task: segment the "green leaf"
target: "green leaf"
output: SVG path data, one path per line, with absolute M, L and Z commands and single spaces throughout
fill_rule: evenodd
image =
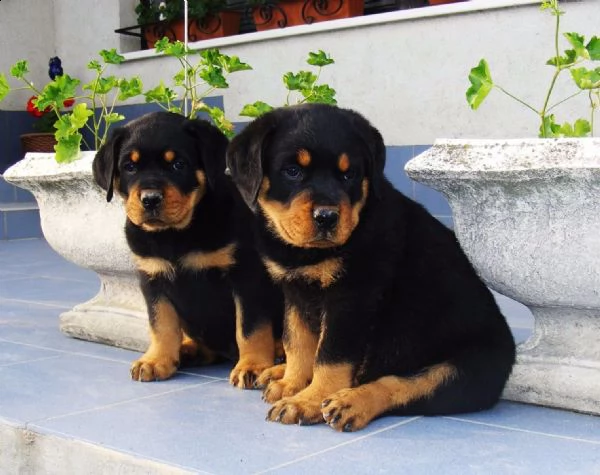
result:
M 289 72 L 283 75 L 283 80 L 284 84 L 287 89 L 291 91 L 296 90 L 311 89 L 316 80 L 317 76 L 311 72 L 307 71 L 301 71 L 296 74 Z
M 147 91 L 143 93 L 147 102 L 153 102 L 168 103 L 173 101 L 177 98 L 177 94 L 171 89 L 165 86 L 164 81 L 160 81 L 159 85 L 154 88 Z
M 234 129 L 233 125 L 225 116 L 223 110 L 217 107 L 211 107 L 203 102 L 199 102 L 196 107 L 196 111 L 206 112 L 208 114 L 215 125 L 225 135 L 230 139 L 234 134 Z
M 553 113 L 551 115 L 543 117 L 542 122 L 540 126 L 539 137 L 544 138 L 550 138 L 559 137 L 560 135 L 561 126 L 555 122 L 555 117 Z
M 228 88 L 229 86 L 220 68 L 206 68 L 208 69 L 201 70 L 199 74 L 200 78 L 204 80 L 208 84 L 213 87 L 218 88 Z
M 589 54 L 591 60 L 596 60 L 594 61 L 600 60 L 600 39 L 596 36 L 594 36 L 586 46 L 586 48 Z
M 573 79 L 577 86 L 581 89 L 594 89 L 600 87 L 600 67 L 593 70 L 589 70 L 586 68 L 582 67 L 580 68 L 574 68 L 570 69 L 571 74 Z
M 226 72 L 230 73 L 247 70 L 252 70 L 252 68 L 249 64 L 241 62 L 238 56 L 225 56 L 226 60 L 223 66 Z
M 575 63 L 577 59 L 577 54 L 575 50 L 565 50 L 565 55 L 563 56 L 553 57 L 549 59 L 546 63 L 547 65 L 558 66 L 556 65 L 563 66 L 567 66 L 571 65 Z
M 0 73 L 0 101 L 2 101 L 8 94 L 11 90 L 11 88 L 6 77 L 3 73 Z
M 469 76 L 470 86 L 466 93 L 466 98 L 471 109 L 476 110 L 481 104 L 487 96 L 493 87 L 493 81 L 491 77 L 488 65 L 485 59 L 481 59 L 478 65 L 471 69 Z
M 74 133 L 70 135 L 57 140 L 57 144 L 55 146 L 55 158 L 58 163 L 68 163 L 76 160 L 79 154 L 82 137 L 81 133 Z
M 257 101 L 252 104 L 245 104 L 239 114 L 240 116 L 244 116 L 254 118 L 260 117 L 262 115 L 274 109 L 273 107 L 266 103 L 261 101 Z
M 119 90 L 118 100 L 123 101 L 136 96 L 142 94 L 143 85 L 141 79 L 138 77 L 134 77 L 129 80 L 125 79 L 121 79 L 118 84 Z
M 577 119 L 574 125 L 573 132 L 573 137 L 585 137 L 589 135 L 591 131 L 591 126 L 589 122 L 587 120 L 583 119 Z
M 570 33 L 564 33 L 563 35 L 569 42 L 573 47 L 578 57 L 586 59 L 590 59 L 589 53 L 584 44 L 585 38 L 581 35 L 577 33 L 572 32 Z
M 101 63 L 96 60 L 92 60 L 87 64 L 87 68 L 91 70 L 93 70 L 99 72 L 102 70 L 102 66 Z
M 307 103 L 321 103 L 333 105 L 337 104 L 335 97 L 336 91 L 328 85 L 318 85 L 308 90 L 302 90 L 301 93 L 305 98 Z
M 125 119 L 124 115 L 113 112 L 114 113 L 109 113 L 104 115 L 103 117 L 104 123 L 108 125 L 121 121 Z
M 18 60 L 10 69 L 10 75 L 18 79 L 23 79 L 25 75 L 29 72 L 28 66 L 28 62 L 25 60 Z
M 335 62 L 334 60 L 321 50 L 317 52 L 309 52 L 309 56 L 306 62 L 310 65 L 321 67 L 326 66 Z
M 155 48 L 157 53 L 163 53 L 163 54 L 177 58 L 183 58 L 187 54 L 192 54 L 191 50 L 185 48 L 185 44 L 180 41 L 176 41 L 171 43 L 167 37 L 164 37 L 155 43 Z
M 56 109 L 61 109 L 65 100 L 73 98 L 76 96 L 77 88 L 80 83 L 80 79 L 73 78 L 66 74 L 60 76 L 56 76 L 54 80 L 46 84 L 38 97 L 36 105 L 38 109 L 43 110 L 50 106 Z
M 118 87 L 119 81 L 115 76 L 110 76 L 106 77 L 99 77 L 84 85 L 81 87 L 85 90 L 89 90 L 95 94 L 107 94 L 114 88 Z
M 182 69 L 173 76 L 173 80 L 176 86 L 184 86 L 186 77 L 185 75 L 185 71 L 186 70 Z
M 120 64 L 124 61 L 125 57 L 117 53 L 116 49 L 113 48 L 109 50 L 104 49 L 99 52 L 99 54 L 103 59 L 105 63 L 110 64 Z

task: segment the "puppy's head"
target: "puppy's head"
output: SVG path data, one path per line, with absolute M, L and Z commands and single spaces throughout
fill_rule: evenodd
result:
M 171 228 L 182 229 L 188 226 L 192 219 L 194 208 L 210 190 L 216 187 L 224 168 L 225 154 L 228 141 L 218 129 L 207 122 L 199 120 L 189 120 L 180 115 L 164 112 L 158 112 L 145 115 L 114 131 L 109 139 L 96 154 L 93 165 L 94 179 L 107 193 L 107 201 L 111 200 L 114 189 L 124 198 L 128 218 L 136 225 L 147 231 L 159 231 Z
M 301 248 L 326 248 L 344 245 L 358 224 L 361 211 L 368 199 L 378 199 L 384 178 L 385 150 L 381 135 L 368 121 L 355 112 L 331 106 L 312 104 L 277 109 L 252 122 L 241 134 L 234 138 L 228 150 L 227 165 L 231 175 L 242 196 L 250 208 L 263 214 L 270 229 L 284 242 Z

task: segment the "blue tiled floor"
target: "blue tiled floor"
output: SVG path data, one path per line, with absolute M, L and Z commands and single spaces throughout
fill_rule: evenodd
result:
M 258 392 L 233 389 L 226 380 L 231 365 L 185 370 L 169 381 L 145 384 L 129 381 L 128 366 L 137 353 L 68 338 L 58 331 L 59 313 L 93 296 L 99 287 L 96 276 L 61 259 L 42 240 L 0 241 L 0 423 L 26 428 L 37 433 L 78 440 L 197 473 L 308 473 L 497 474 L 600 474 L 600 417 L 506 402 L 487 412 L 456 417 L 416 418 L 386 417 L 373 422 L 365 431 L 349 434 L 337 433 L 325 426 L 285 426 L 263 421 L 267 410 Z M 530 333 L 531 319 L 520 307 L 500 299 L 519 341 Z

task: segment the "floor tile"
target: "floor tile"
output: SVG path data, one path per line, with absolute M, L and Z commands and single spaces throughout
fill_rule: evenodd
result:
M 27 280 L 8 280 L 0 281 L 0 298 L 26 301 L 47 303 L 59 305 L 73 305 L 87 301 L 97 294 L 99 286 L 85 282 L 73 280 L 59 279 L 40 277 L 32 277 Z
M 42 359 L 55 358 L 61 354 L 48 349 L 26 346 L 16 343 L 4 341 L 0 340 L 0 366 L 6 366 L 19 363 L 42 360 Z
M 329 475 L 356 473 L 423 474 L 463 475 L 474 474 L 597 474 L 600 468 L 600 446 L 593 444 L 472 424 L 441 418 L 422 418 L 417 421 L 375 434 L 360 441 L 298 461 L 292 464 L 275 469 L 271 473 L 321 473 L 325 469 Z
M 0 379 L 2 386 L 0 393 L 0 418 L 5 416 L 24 422 L 30 422 L 91 409 L 98 407 L 141 398 L 212 381 L 200 376 L 181 375 L 168 381 L 147 384 L 130 380 L 127 363 L 110 361 L 92 357 L 65 354 L 57 358 L 0 367 Z
M 457 419 L 494 425 L 527 431 L 537 432 L 569 438 L 586 440 L 594 442 L 599 445 L 598 450 L 600 454 L 600 417 L 594 417 L 569 411 L 523 404 L 513 402 L 503 401 L 496 406 L 493 411 L 470 414 L 457 417 Z M 600 474 L 600 464 L 598 468 Z
M 312 454 L 323 449 L 347 442 L 397 422 L 400 418 L 385 418 L 378 421 L 369 429 L 359 434 L 337 433 L 325 425 L 307 426 L 288 426 L 264 421 L 269 406 L 261 401 L 260 392 L 235 389 L 222 380 L 162 397 L 150 398 L 97 411 L 41 422 L 34 427 L 113 447 L 119 447 L 128 452 L 167 462 L 175 462 L 182 466 L 213 473 L 252 473 Z

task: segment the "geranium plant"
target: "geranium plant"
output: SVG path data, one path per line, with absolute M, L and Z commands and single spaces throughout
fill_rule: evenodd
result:
M 207 96 L 217 89 L 229 88 L 227 77 L 233 73 L 252 69 L 250 65 L 244 63 L 236 56 L 229 56 L 221 53 L 216 49 L 209 49 L 198 52 L 188 49 L 182 41 L 169 42 L 168 38 L 164 38 L 155 43 L 156 52 L 177 58 L 181 65 L 181 69 L 172 77 L 172 84 L 167 85 L 161 80 L 158 86 L 144 92 L 146 102 L 159 104 L 165 110 L 181 114 L 185 112 L 185 103 L 188 107 L 187 117 L 194 118 L 200 112 L 206 113 L 223 133 L 229 137 L 233 135 L 233 124 L 226 118 L 221 108 L 208 106 L 204 101 Z M 199 58 L 196 62 L 190 59 L 195 57 Z
M 560 29 L 560 17 L 565 13 L 559 9 L 558 0 L 543 1 L 540 9 L 549 11 L 555 18 L 554 47 L 554 55 L 545 63 L 555 68 L 542 106 L 539 110 L 510 93 L 492 80 L 488 64 L 485 59 L 481 59 L 478 65 L 470 70 L 469 79 L 471 85 L 467 91 L 466 95 L 468 103 L 473 110 L 477 109 L 494 87 L 501 91 L 535 113 L 540 118 L 539 136 L 544 138 L 553 137 L 581 137 L 593 135 L 594 119 L 595 112 L 600 106 L 600 66 L 593 69 L 586 68 L 581 64 L 600 60 L 600 38 L 594 36 L 586 43 L 584 36 L 574 32 L 562 34 L 571 46 L 561 54 L 559 49 Z M 590 119 L 579 118 L 572 124 L 567 122 L 559 124 L 551 110 L 571 98 L 583 93 L 587 93 L 590 106 Z M 575 84 L 579 90 L 567 97 L 552 104 L 551 99 L 557 79 L 563 71 L 569 71 Z
M 94 144 L 86 144 L 88 148 L 98 149 L 105 140 L 111 125 L 124 119 L 123 115 L 113 112 L 116 103 L 142 94 L 142 83 L 138 76 L 128 79 L 105 74 L 108 65 L 120 64 L 124 58 L 113 49 L 100 51 L 99 55 L 102 61 L 93 60 L 88 63 L 87 68 L 94 72 L 94 78 L 89 82 L 82 85 L 81 81 L 66 74 L 58 74 L 40 90 L 28 79 L 29 65 L 27 60 L 19 60 L 10 68 L 10 75 L 25 84 L 25 86 L 12 88 L 5 74 L 0 74 L 0 101 L 6 97 L 12 90 L 29 89 L 36 94 L 36 98 L 31 100 L 31 104 L 39 111 L 53 112 L 57 117 L 53 125 L 57 142 L 55 147 L 56 159 L 59 163 L 70 162 L 77 158 L 83 138 L 81 131 L 86 128 L 93 134 Z M 74 101 L 72 109 L 67 113 L 61 113 L 61 108 Z
M 318 84 L 322 68 L 334 63 L 333 59 L 321 50 L 314 52 L 310 52 L 306 62 L 308 65 L 316 67 L 316 72 L 303 70 L 296 73 L 288 72 L 283 75 L 283 83 L 288 92 L 284 106 L 288 106 L 292 104 L 311 103 L 322 103 L 334 105 L 338 103 L 335 98 L 336 91 L 327 84 Z M 241 111 L 240 115 L 254 118 L 262 115 L 273 109 L 274 107 L 262 101 L 257 101 L 251 104 L 245 104 Z

